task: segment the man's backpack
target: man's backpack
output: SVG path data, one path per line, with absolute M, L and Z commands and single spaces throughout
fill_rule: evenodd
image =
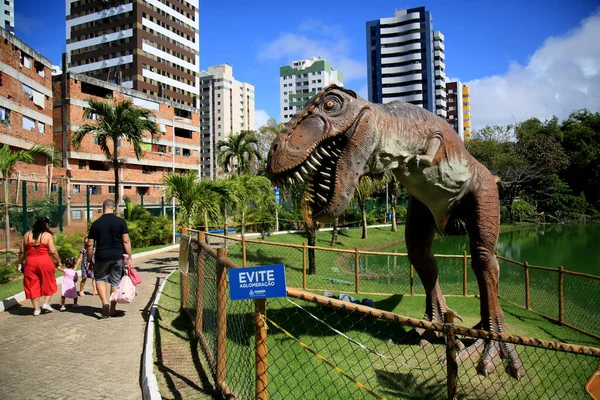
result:
M 121 304 L 126 303 L 131 303 L 135 298 L 137 291 L 130 277 L 126 273 L 121 280 L 115 292 L 111 293 L 110 300 L 111 302 L 114 301 Z

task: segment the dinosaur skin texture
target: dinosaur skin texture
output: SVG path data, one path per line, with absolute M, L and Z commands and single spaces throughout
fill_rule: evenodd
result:
M 475 327 L 501 333 L 504 328 L 504 315 L 498 300 L 499 266 L 494 252 L 497 242 L 499 226 L 499 200 L 495 177 L 466 150 L 460 138 L 446 121 L 430 112 L 408 103 L 396 101 L 386 104 L 373 104 L 357 96 L 355 92 L 331 84 L 312 98 L 303 109 L 292 118 L 272 144 L 268 157 L 267 172 L 273 182 L 281 186 L 302 181 L 307 183 L 314 219 L 327 221 L 342 213 L 350 202 L 359 180 L 363 175 L 380 176 L 390 170 L 410 194 L 405 234 L 409 258 L 423 283 L 426 293 L 425 320 L 443 322 L 443 312 L 450 311 L 439 287 L 437 262 L 431 251 L 436 229 L 442 232 L 449 222 L 459 218 L 464 222 L 469 236 L 473 270 L 477 278 L 480 295 L 480 321 Z M 459 352 L 458 359 L 462 361 L 477 353 L 482 353 L 476 370 L 484 376 L 496 369 L 500 360 L 505 360 L 507 371 L 517 379 L 524 375 L 524 369 L 518 355 L 512 344 L 480 340 Z M 430 340 L 430 334 L 419 329 L 411 332 L 422 345 Z

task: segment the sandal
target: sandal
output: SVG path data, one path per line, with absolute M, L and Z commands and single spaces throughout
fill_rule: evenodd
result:
M 64 306 L 65 305 L 61 306 L 59 311 L 61 312 L 66 311 L 66 307 Z
M 85 295 L 86 294 L 82 291 L 79 291 L 78 293 L 79 297 L 84 297 Z

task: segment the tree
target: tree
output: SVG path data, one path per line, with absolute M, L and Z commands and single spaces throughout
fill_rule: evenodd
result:
M 562 171 L 560 175 L 569 185 L 574 193 L 584 193 L 588 201 L 596 210 L 600 210 L 600 112 L 593 113 L 586 110 L 579 110 L 572 113 L 567 120 L 563 121 L 561 128 L 563 135 L 562 145 L 570 161 L 569 167 Z
M 470 139 L 474 140 L 493 141 L 500 143 L 505 142 L 514 141 L 513 126 L 511 125 L 503 126 L 497 125 L 492 126 L 487 126 L 479 130 L 473 132 Z
M 266 159 L 272 143 L 275 139 L 284 129 L 285 123 L 279 123 L 273 118 L 269 118 L 266 124 L 260 127 L 256 133 L 257 140 L 258 146 L 258 151 L 264 161 Z
M 203 214 L 204 220 L 205 230 L 208 230 L 208 221 L 209 217 L 216 219 L 219 213 L 218 200 L 221 190 L 220 186 L 213 181 L 206 179 L 198 180 L 198 176 L 196 171 L 189 171 L 184 174 L 168 174 L 164 180 L 167 190 L 167 197 L 170 199 L 174 198 L 178 200 L 184 218 L 188 227 L 192 227 L 194 215 L 197 213 Z
M 217 158 L 219 163 L 226 172 L 230 172 L 235 166 L 238 175 L 249 172 L 252 163 L 256 158 L 259 162 L 262 158 L 257 148 L 258 142 L 254 131 L 242 131 L 238 134 L 232 134 L 225 140 L 217 141 L 216 148 L 218 154 Z
M 363 176 L 359 181 L 354 194 L 354 199 L 357 203 L 361 211 L 362 217 L 362 225 L 363 229 L 362 234 L 362 239 L 368 239 L 367 226 L 367 209 L 366 211 L 367 200 L 376 192 L 382 189 L 385 185 L 386 179 L 375 179 L 368 176 Z
M 117 102 L 114 106 L 110 102 L 88 99 L 88 106 L 84 111 L 84 118 L 91 119 L 93 115 L 98 117 L 97 123 L 89 123 L 82 126 L 73 135 L 72 142 L 75 149 L 79 149 L 85 137 L 89 134 L 94 134 L 101 150 L 107 158 L 114 171 L 115 189 L 115 205 L 119 206 L 119 167 L 124 164 L 124 160 L 120 158 L 118 150 L 120 140 L 125 140 L 132 145 L 136 157 L 139 161 L 143 156 L 142 145 L 145 131 L 149 131 L 153 138 L 158 132 L 158 127 L 152 119 L 153 115 L 151 111 L 134 107 L 132 102 L 128 101 Z
M 275 201 L 270 182 L 267 177 L 247 174 L 233 176 L 231 179 L 237 181 L 237 184 L 232 186 L 235 191 L 236 202 L 235 203 L 236 209 L 240 211 L 241 231 L 241 235 L 243 236 L 245 232 L 246 222 L 246 216 L 251 206 L 258 204 L 259 198 L 263 205 L 267 206 L 267 200 L 262 197 L 266 195 L 272 197 L 274 202 Z
M 43 146 L 34 146 L 27 150 L 11 151 L 9 145 L 5 144 L 0 149 L 0 171 L 2 175 L 4 192 L 4 205 L 5 239 L 6 251 L 10 250 L 10 228 L 9 205 L 10 196 L 9 191 L 9 180 L 10 176 L 14 171 L 17 162 L 31 163 L 35 163 L 36 156 L 43 156 L 55 162 L 57 161 L 54 155 L 54 150 Z

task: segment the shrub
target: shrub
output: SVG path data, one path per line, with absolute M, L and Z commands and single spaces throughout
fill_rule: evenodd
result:
M 18 270 L 15 264 L 11 263 L 2 263 L 4 264 L 0 264 L 0 284 L 8 282 L 13 280 L 21 276 L 22 275 Z
M 59 233 L 54 236 L 55 245 L 57 249 L 60 259 L 63 260 L 68 257 L 72 257 L 77 258 L 83 245 L 83 238 L 85 237 L 85 233 L 77 232 L 67 236 L 63 233 Z
M 537 211 L 536 207 L 532 204 L 522 199 L 518 199 L 513 202 L 512 207 L 513 216 L 514 220 L 518 221 L 522 221 L 525 219 L 532 218 L 537 215 Z
M 399 224 L 404 224 L 406 221 L 407 211 L 407 207 L 402 205 L 398 205 L 396 208 L 396 222 Z

